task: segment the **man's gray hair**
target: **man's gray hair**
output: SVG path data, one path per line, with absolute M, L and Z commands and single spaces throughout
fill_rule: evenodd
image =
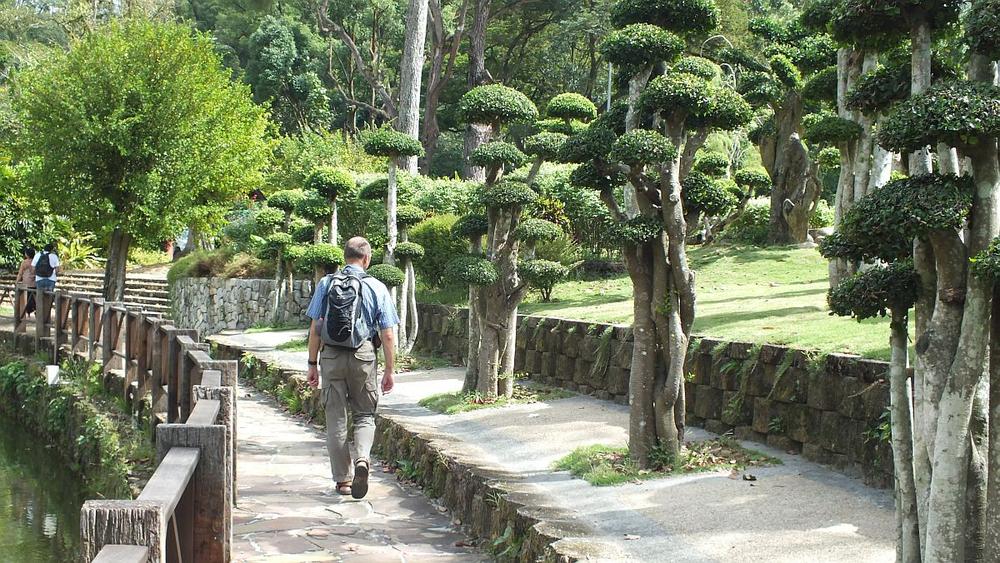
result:
M 372 249 L 370 243 L 363 237 L 357 236 L 348 240 L 344 248 L 344 254 L 345 260 L 362 260 L 372 255 Z

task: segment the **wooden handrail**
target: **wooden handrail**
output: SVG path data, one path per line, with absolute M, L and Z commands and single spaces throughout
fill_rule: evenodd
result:
M 50 352 L 53 362 L 72 356 L 101 363 L 106 382 L 113 381 L 136 415 L 148 416 L 155 431 L 158 465 L 142 493 L 134 500 L 87 500 L 81 511 L 81 547 L 84 559 L 101 562 L 168 561 L 228 562 L 231 557 L 232 511 L 235 495 L 235 459 L 237 362 L 213 360 L 209 346 L 199 341 L 197 331 L 176 328 L 156 313 L 87 294 L 30 289 L 14 285 L 13 294 L 16 338 L 33 338 L 36 350 Z M 33 292 L 38 306 L 32 336 L 23 312 L 29 292 Z M 152 408 L 144 410 L 146 396 L 151 400 Z

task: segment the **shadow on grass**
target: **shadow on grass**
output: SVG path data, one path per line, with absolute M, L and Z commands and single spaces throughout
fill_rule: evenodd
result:
M 791 316 L 808 313 L 822 312 L 821 308 L 813 306 L 802 306 L 798 307 L 787 307 L 778 309 L 756 310 L 741 312 L 727 312 L 697 315 L 696 320 L 699 325 L 699 330 L 703 331 L 707 328 L 721 327 L 731 324 L 748 321 L 754 321 L 779 317 Z
M 810 290 L 804 290 L 775 293 L 771 293 L 764 295 L 750 295 L 739 297 L 734 297 L 706 300 L 697 300 L 697 304 L 703 305 L 706 304 L 715 304 L 728 303 L 736 301 L 756 300 L 767 299 L 783 299 L 795 297 L 802 297 L 812 295 L 826 295 L 825 289 L 814 289 Z

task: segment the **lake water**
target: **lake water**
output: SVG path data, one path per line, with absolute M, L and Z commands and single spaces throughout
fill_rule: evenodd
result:
M 78 554 L 80 508 L 84 499 L 81 485 L 56 452 L 46 448 L 42 440 L 28 433 L 15 421 L 0 414 L 0 562 L 32 563 L 65 562 L 75 561 Z

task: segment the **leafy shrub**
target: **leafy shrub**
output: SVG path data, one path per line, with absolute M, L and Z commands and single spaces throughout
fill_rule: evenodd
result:
M 295 211 L 295 208 L 299 201 L 305 198 L 305 192 L 300 189 L 289 189 L 277 191 L 273 193 L 268 197 L 267 202 L 268 206 L 282 211 L 286 213 L 291 213 Z
M 634 165 L 654 163 L 667 161 L 676 155 L 676 149 L 670 141 L 657 131 L 642 129 L 635 129 L 624 134 L 615 141 L 610 152 L 610 158 L 628 165 Z
M 877 265 L 863 272 L 851 276 L 829 291 L 828 302 L 832 313 L 842 316 L 851 316 L 860 320 L 880 316 L 885 317 L 890 309 L 908 310 L 916 301 L 919 291 L 920 281 L 912 263 L 907 260 L 887 265 Z
M 815 209 L 810 217 L 809 223 L 809 227 L 815 229 L 830 227 L 834 225 L 835 217 L 834 209 L 823 199 L 819 200 Z
M 842 118 L 834 114 L 824 114 L 807 115 L 803 120 L 806 130 L 806 139 L 812 143 L 823 145 L 836 145 L 840 143 L 858 139 L 863 131 L 862 127 L 856 122 Z
M 683 73 L 673 73 L 671 74 L 658 76 L 651 81 L 640 97 L 640 105 L 645 111 L 670 113 L 676 111 L 686 111 L 691 114 L 701 114 L 707 112 L 711 103 L 708 84 L 705 80 L 694 75 Z
M 645 23 L 634 23 L 623 28 L 610 32 L 600 46 L 601 52 L 608 61 L 616 65 L 644 65 L 663 60 L 672 60 L 683 52 L 684 44 L 682 40 L 672 33 L 658 26 Z
M 369 267 L 366 273 L 372 277 L 380 281 L 390 288 L 401 286 L 404 280 L 405 276 L 402 270 L 394 266 L 382 263 L 384 264 L 376 264 Z
M 709 216 L 722 215 L 736 207 L 737 203 L 736 196 L 707 175 L 693 170 L 682 180 L 682 195 L 686 209 L 699 211 Z
M 415 262 L 419 261 L 425 254 L 424 248 L 419 244 L 412 242 L 400 242 L 394 249 L 394 257 L 401 259 L 409 259 Z
M 521 222 L 515 230 L 514 234 L 519 240 L 530 243 L 554 240 L 563 233 L 559 226 L 549 221 L 542 219 L 532 218 Z
M 459 109 L 467 121 L 474 123 L 493 124 L 508 123 L 534 120 L 538 114 L 537 109 L 532 101 L 522 93 L 512 88 L 499 84 L 490 84 L 476 87 L 465 93 L 459 100 Z
M 421 143 L 417 139 L 389 127 L 384 127 L 377 130 L 363 134 L 361 138 L 364 149 L 370 155 L 383 157 L 420 156 L 424 153 Z
M 711 80 L 715 78 L 720 74 L 721 70 L 719 66 L 710 60 L 696 56 L 685 56 L 673 65 L 672 71 L 691 74 L 707 80 Z
M 524 139 L 524 152 L 529 155 L 539 157 L 545 160 L 555 160 L 562 145 L 568 137 L 563 133 L 543 131 Z
M 471 239 L 485 236 L 488 232 L 489 225 L 488 220 L 485 214 L 477 213 L 471 213 L 462 216 L 451 225 L 451 235 L 465 239 Z
M 413 205 L 399 205 L 397 208 L 397 214 L 396 223 L 399 229 L 408 229 L 420 222 L 426 217 L 426 213 L 418 207 Z
M 227 264 L 232 258 L 234 253 L 229 249 L 224 248 L 211 251 L 197 250 L 177 260 L 169 269 L 167 275 L 168 285 L 172 285 L 179 279 L 191 277 L 199 278 L 208 277 L 213 277 L 224 271 Z
M 940 141 L 959 147 L 981 136 L 995 136 L 1000 134 L 1000 87 L 969 81 L 956 81 L 933 86 L 926 92 L 899 103 L 879 127 L 878 138 L 880 144 L 889 149 L 899 151 L 911 151 Z
M 326 243 L 304 245 L 302 253 L 295 262 L 298 271 L 311 274 L 317 268 L 322 268 L 329 272 L 331 272 L 345 263 L 343 250 L 338 246 Z
M 460 237 L 452 234 L 452 229 L 458 219 L 455 215 L 446 214 L 433 216 L 419 223 L 409 230 L 409 239 L 423 247 L 425 253 L 423 258 L 416 262 L 414 266 L 419 277 L 431 286 L 440 287 L 446 279 L 444 275 L 445 267 L 453 257 L 464 254 L 468 252 L 468 242 Z
M 967 15 L 965 37 L 971 50 L 989 57 L 993 60 L 1000 59 L 1000 3 L 996 0 L 974 0 Z
M 442 214 L 446 213 L 457 214 L 466 212 L 472 203 L 474 191 L 478 184 L 455 179 L 425 179 L 415 185 L 413 200 L 415 205 L 428 212 Z
M 815 101 L 827 101 L 832 102 L 836 100 L 838 84 L 837 70 L 835 66 L 830 66 L 812 75 L 806 82 L 803 88 L 802 94 L 805 99 Z
M 719 22 L 719 11 L 714 1 L 710 0 L 620 0 L 612 5 L 611 20 L 615 28 L 634 23 L 651 23 L 678 33 L 704 33 L 717 27 Z
M 785 55 L 775 55 L 770 60 L 770 64 L 771 70 L 779 81 L 788 88 L 797 88 L 801 85 L 802 79 L 801 74 L 797 67 Z
M 770 178 L 764 170 L 752 169 L 741 169 L 734 172 L 734 180 L 740 187 L 750 191 L 755 197 L 767 196 L 770 192 L 773 186 Z
M 474 285 L 478 286 L 489 285 L 497 282 L 499 278 L 499 273 L 494 264 L 488 260 L 477 256 L 466 255 L 451 259 L 445 269 L 445 275 L 448 279 L 461 281 L 468 285 Z
M 524 183 L 506 180 L 504 180 L 492 186 L 485 186 L 478 191 L 479 198 L 479 202 L 487 207 L 506 208 L 516 206 L 522 206 L 533 202 L 539 197 L 537 193 Z
M 767 244 L 768 231 L 770 216 L 770 203 L 756 202 L 751 202 L 741 214 L 725 228 L 720 238 L 735 243 L 762 246 Z
M 319 166 L 312 171 L 305 181 L 305 188 L 315 192 L 328 199 L 334 199 L 348 195 L 356 189 L 356 181 L 351 171 L 327 166 Z
M 724 155 L 714 152 L 711 152 L 699 155 L 694 165 L 694 170 L 709 176 L 717 178 L 722 177 L 726 175 L 730 164 L 728 158 Z
M 304 197 L 297 202 L 295 208 L 295 213 L 305 219 L 317 223 L 329 218 L 331 210 L 328 200 L 317 192 L 313 191 L 306 191 Z
M 592 162 L 585 162 L 578 166 L 570 173 L 569 180 L 572 185 L 581 188 L 587 188 L 599 191 L 610 190 L 623 186 L 628 180 L 623 173 L 616 168 L 606 171 L 601 170 Z
M 470 159 L 473 164 L 489 168 L 495 167 L 502 168 L 516 168 L 522 165 L 527 159 L 526 155 L 513 145 L 503 141 L 493 141 L 481 145 L 474 150 L 470 156 Z
M 542 296 L 542 299 L 545 303 L 551 301 L 551 295 L 555 284 L 565 279 L 569 272 L 568 268 L 557 262 L 547 260 L 538 259 L 521 262 L 518 266 L 518 273 L 527 281 L 530 286 L 539 290 Z
M 559 236 L 551 240 L 538 242 L 535 248 L 535 258 L 557 262 L 568 267 L 574 266 L 580 262 L 583 254 L 580 247 L 574 240 L 563 232 Z
M 567 120 L 577 120 L 585 122 L 589 121 L 597 117 L 597 110 L 593 102 L 583 95 L 575 93 L 562 93 L 552 98 L 549 102 L 546 108 L 546 115 L 551 118 L 555 118 Z

